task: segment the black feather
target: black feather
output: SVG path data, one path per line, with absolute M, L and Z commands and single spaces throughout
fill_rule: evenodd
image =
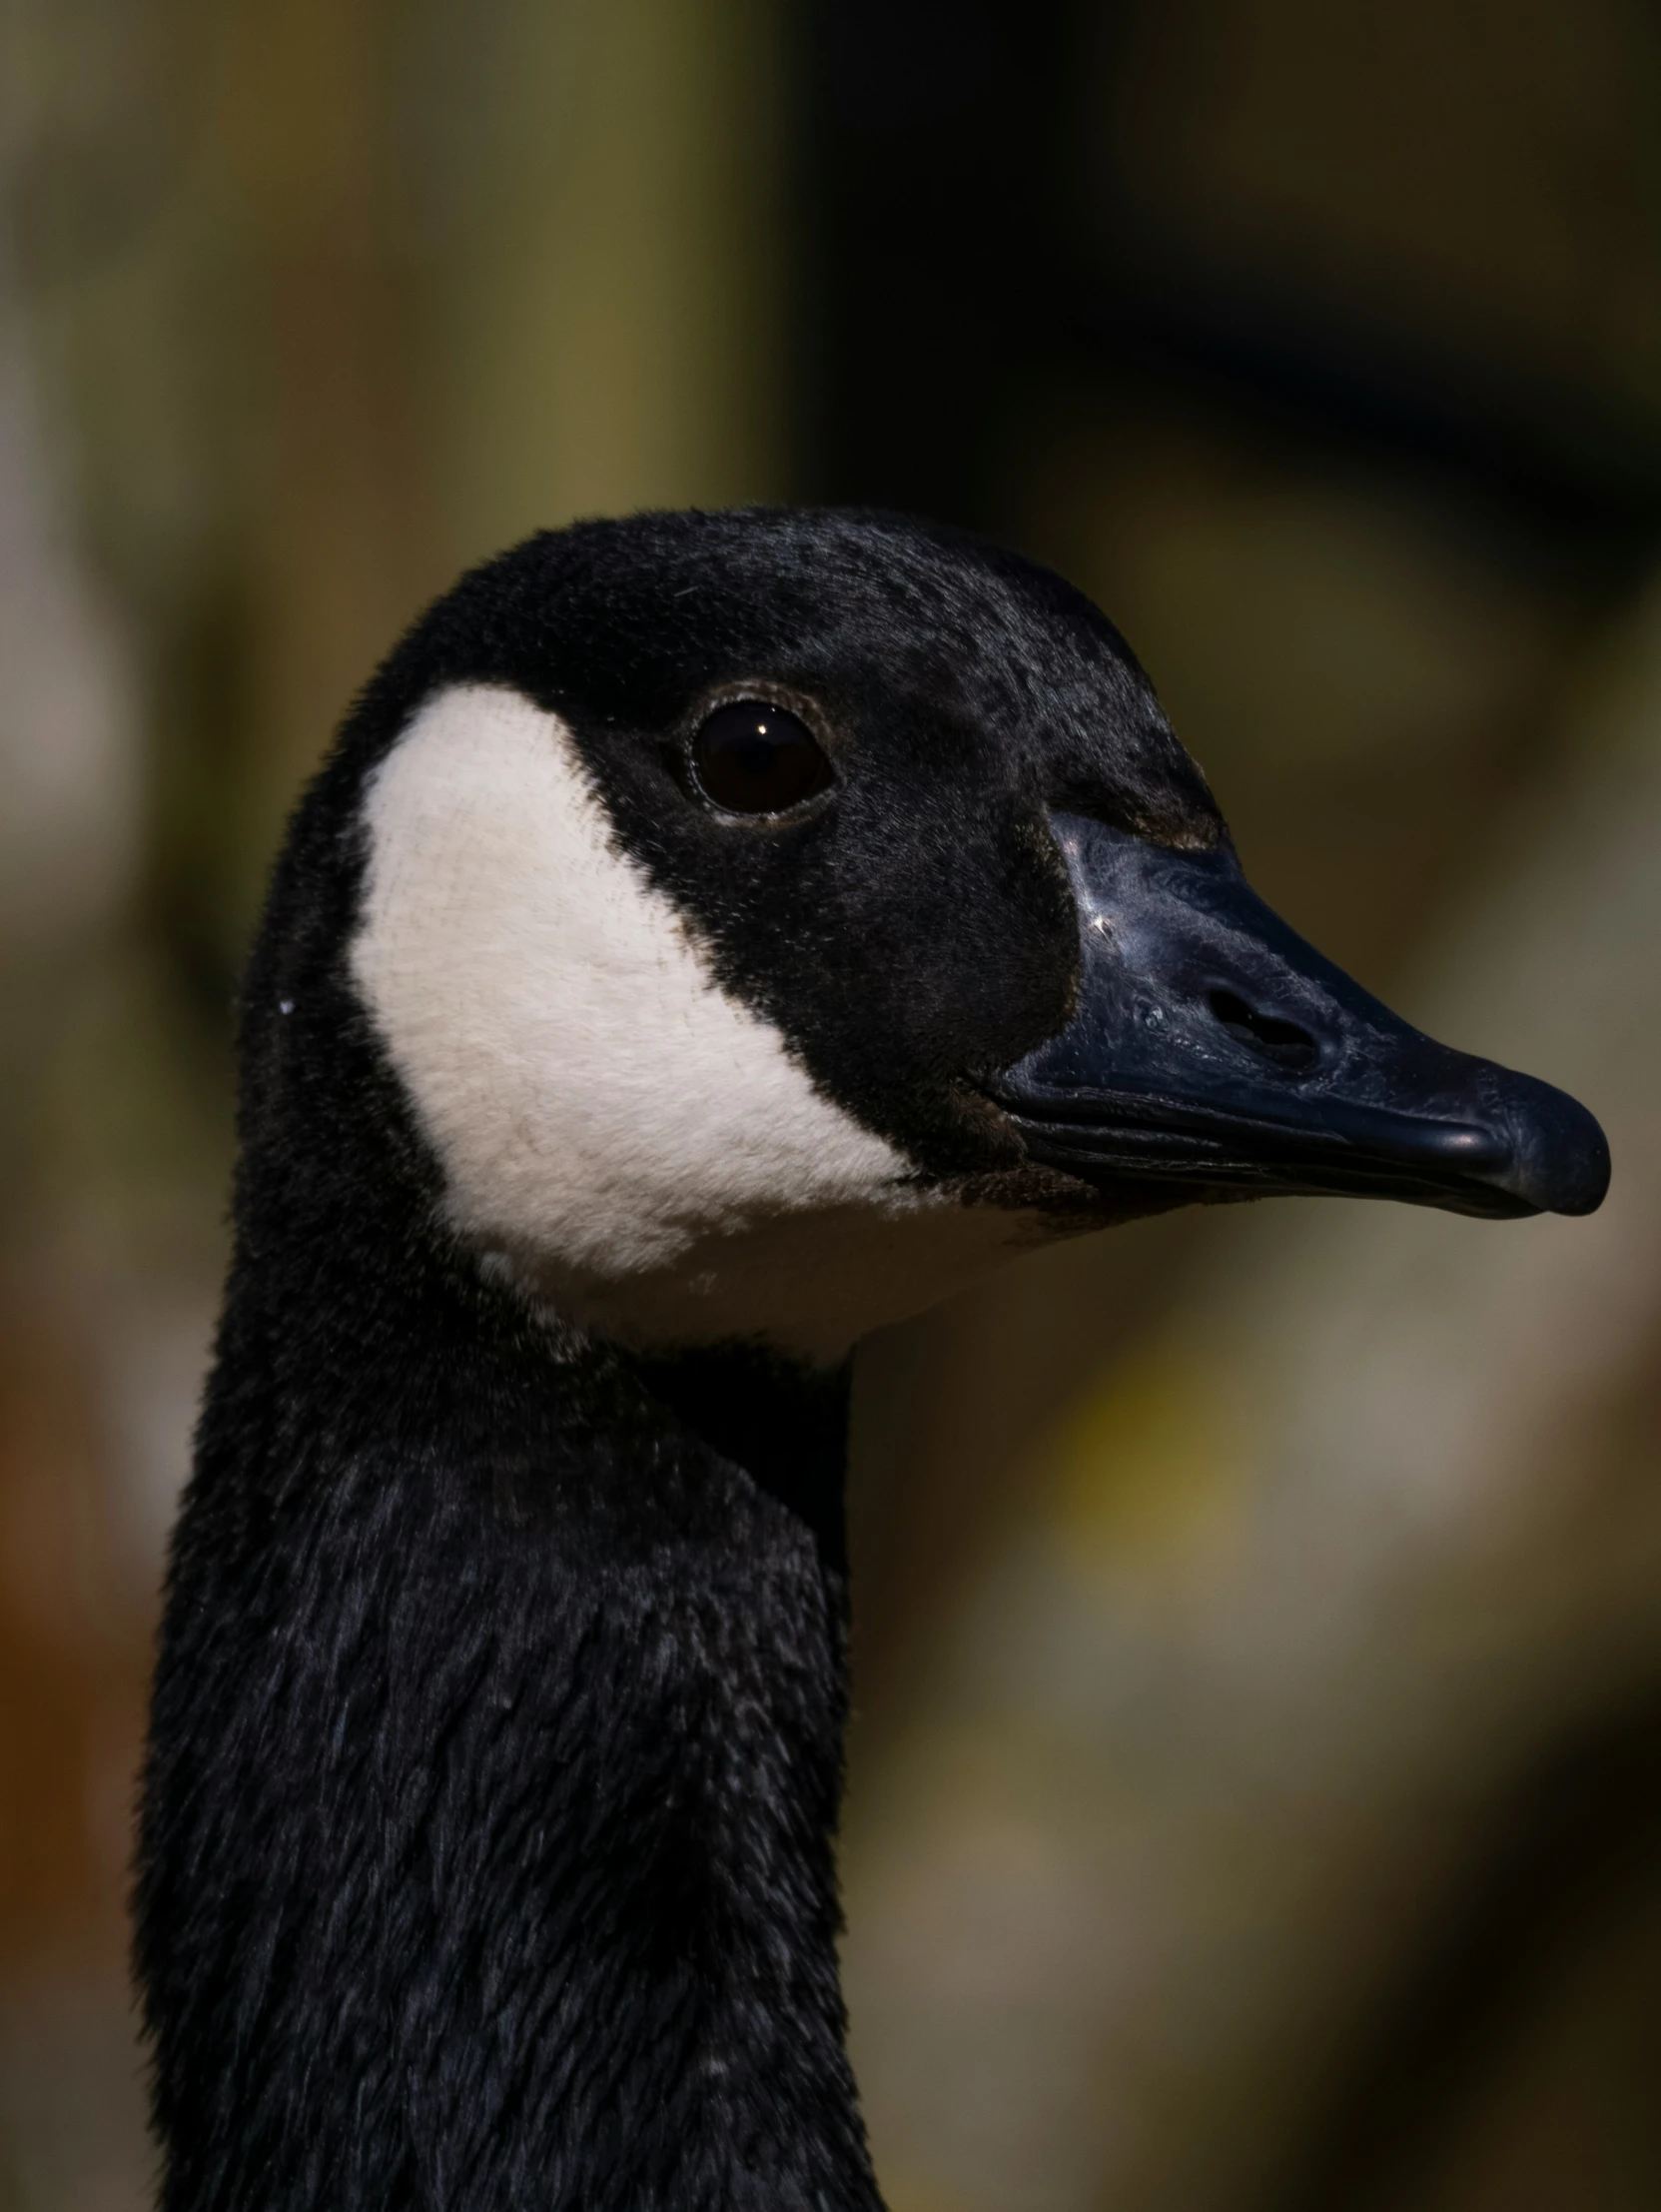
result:
M 870 2212 L 879 2204 L 843 2047 L 833 1853 L 845 1701 L 841 1499 L 847 1377 L 815 1378 L 743 1347 L 645 1361 L 531 1312 L 442 1226 L 440 1176 L 347 971 L 362 889 L 364 781 L 428 694 L 453 681 L 507 682 L 568 718 L 624 843 L 699 926 L 730 989 L 783 1024 L 821 1089 L 940 1171 L 1002 1165 L 996 1142 L 954 1102 L 948 1072 L 1009 1059 L 1057 1025 L 1077 971 L 1073 911 L 1053 845 L 1023 828 L 1061 797 L 1200 843 L 1222 834 L 1210 798 L 1110 625 L 1057 578 L 984 547 L 883 518 L 760 513 L 645 517 L 542 537 L 468 576 L 407 636 L 365 692 L 291 826 L 245 989 L 235 1251 L 192 1478 L 172 1556 L 145 1784 L 136 1916 L 169 2212 Z M 673 795 L 674 746 L 710 688 L 749 677 L 809 692 L 864 770 L 836 812 L 742 847 Z

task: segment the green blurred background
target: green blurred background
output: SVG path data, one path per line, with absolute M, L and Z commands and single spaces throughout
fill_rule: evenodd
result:
M 1156 1222 L 1044 1258 L 863 1350 L 855 1404 L 856 1708 L 845 1857 L 854 2048 L 893 2212 L 1655 2212 L 1661 2175 L 1661 19 L 1623 0 L 0 0 L 0 2212 L 129 2212 L 150 2188 L 122 1924 L 133 1785 L 158 1580 L 223 1260 L 234 980 L 285 809 L 356 687 L 400 628 L 462 565 L 540 525 L 637 506 L 814 497 L 912 507 L 985 529 L 1066 569 L 1125 627 L 1211 777 L 1262 893 L 1410 1017 L 1577 1090 L 1607 1121 L 1617 1182 L 1595 1221 L 1501 1226 L 1319 1202 Z

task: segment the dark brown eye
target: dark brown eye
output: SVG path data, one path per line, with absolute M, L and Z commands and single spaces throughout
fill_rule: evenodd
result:
M 698 787 L 715 805 L 734 814 L 757 815 L 783 813 L 829 787 L 833 779 L 829 760 L 803 721 L 787 710 L 759 700 L 737 700 L 716 707 L 698 731 L 691 749 L 692 768 Z

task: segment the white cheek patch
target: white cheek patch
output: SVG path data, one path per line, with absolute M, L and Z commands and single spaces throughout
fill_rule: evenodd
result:
M 903 1155 L 820 1094 L 773 1027 L 720 990 L 683 916 L 616 845 L 566 725 L 510 689 L 467 685 L 442 692 L 421 710 L 371 780 L 364 805 L 371 846 L 353 973 L 440 1162 L 453 1225 L 577 1321 L 641 1343 L 761 1337 L 816 1357 L 834 1357 L 867 1328 L 927 1304 L 1035 1230 L 1027 1218 L 969 1209 L 920 1190 Z

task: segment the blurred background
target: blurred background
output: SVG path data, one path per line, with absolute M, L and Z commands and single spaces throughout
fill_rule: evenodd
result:
M 1257 887 L 1322 947 L 1425 1026 L 1575 1089 L 1611 1131 L 1617 1182 L 1596 1220 L 1497 1226 L 1327 1201 L 1169 1219 L 1055 1253 L 862 1351 L 855 1404 L 856 1715 L 845 1854 L 852 2031 L 880 2172 L 895 2212 L 1622 2212 L 1661 2205 L 1661 58 L 1658 11 L 1626 0 L 0 0 L 0 2212 L 135 2212 L 151 2182 L 123 1946 L 131 1806 L 158 1581 L 223 1261 L 234 983 L 284 812 L 357 685 L 406 621 L 463 565 L 542 524 L 643 505 L 809 498 L 902 505 L 985 529 L 1064 568 L 1124 626 L 1217 789 Z

